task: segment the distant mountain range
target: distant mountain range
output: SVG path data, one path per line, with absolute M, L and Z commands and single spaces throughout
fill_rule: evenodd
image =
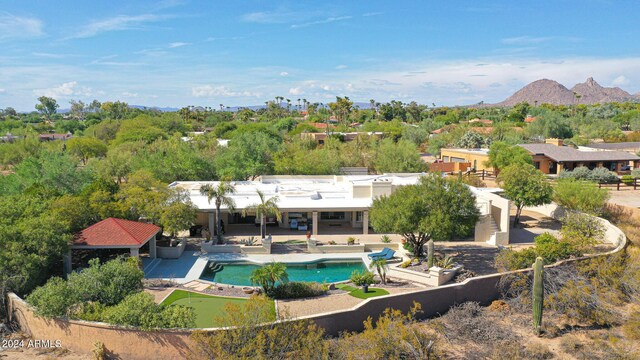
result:
M 495 106 L 513 106 L 519 103 L 526 102 L 532 105 L 547 103 L 557 105 L 591 104 L 613 102 L 640 101 L 640 93 L 632 95 L 618 87 L 604 87 L 600 85 L 591 77 L 583 83 L 577 84 L 570 89 L 553 80 L 543 79 L 532 82 L 516 92 L 504 101 L 492 105 Z

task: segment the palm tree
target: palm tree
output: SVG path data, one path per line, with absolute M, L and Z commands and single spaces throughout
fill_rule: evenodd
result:
M 242 215 L 246 216 L 248 212 L 255 212 L 257 217 L 260 217 L 260 234 L 262 239 L 266 238 L 265 237 L 266 231 L 266 216 L 274 213 L 278 221 L 281 221 L 281 216 L 280 211 L 277 205 L 278 200 L 279 200 L 277 196 L 266 199 L 265 195 L 259 190 L 257 190 L 260 202 L 249 206 L 243 210 Z
M 215 199 L 216 211 L 216 220 L 217 224 L 216 229 L 217 240 L 218 244 L 223 244 L 221 217 L 221 206 L 225 205 L 228 209 L 231 212 L 235 210 L 235 202 L 229 195 L 233 194 L 236 190 L 234 185 L 231 183 L 226 181 L 222 181 L 216 186 L 209 184 L 202 185 L 200 189 L 200 193 L 207 196 L 209 205 L 213 199 Z
M 253 284 L 259 284 L 263 289 L 266 294 L 269 294 L 275 287 L 276 282 L 288 282 L 288 276 L 285 264 L 277 262 L 272 262 L 274 263 L 267 264 L 253 271 L 251 275 L 250 280 Z
M 375 269 L 381 280 L 383 284 L 386 284 L 386 274 L 388 267 L 388 265 L 386 259 L 385 259 L 378 258 L 371 261 L 370 266 L 371 270 Z

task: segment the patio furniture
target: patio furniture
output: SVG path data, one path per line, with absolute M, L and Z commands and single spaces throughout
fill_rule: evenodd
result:
M 395 251 L 389 248 L 385 247 L 382 251 L 375 253 L 369 254 L 368 257 L 373 260 L 379 258 L 391 259 L 395 253 Z M 388 254 L 391 254 L 391 256 L 387 258 Z

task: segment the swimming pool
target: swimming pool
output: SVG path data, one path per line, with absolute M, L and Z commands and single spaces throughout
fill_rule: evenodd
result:
M 285 263 L 288 276 L 290 281 L 294 281 L 317 282 L 321 283 L 325 282 L 330 283 L 348 280 L 351 274 L 355 270 L 361 271 L 367 268 L 361 260 L 342 260 L 340 261 L 322 261 L 310 263 Z M 223 262 L 209 261 L 200 279 L 219 283 L 244 286 L 252 286 L 250 279 L 252 271 L 261 267 L 262 265 L 251 263 L 235 262 L 231 263 L 227 262 Z

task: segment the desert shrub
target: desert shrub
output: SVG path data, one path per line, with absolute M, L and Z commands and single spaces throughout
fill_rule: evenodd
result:
M 608 190 L 599 188 L 595 183 L 582 180 L 575 180 L 576 179 L 562 179 L 558 181 L 557 185 L 554 189 L 554 194 L 553 198 L 555 202 L 567 209 L 596 215 L 601 213 L 609 196 Z
M 408 242 L 403 243 L 403 248 L 407 251 L 413 254 L 414 252 L 414 248 L 413 244 L 407 241 Z
M 148 330 L 156 328 L 186 328 L 193 327 L 195 323 L 195 314 L 193 309 L 179 305 L 163 306 L 155 303 L 152 295 L 144 292 L 140 292 L 128 296 L 121 302 L 115 306 L 109 307 L 104 310 L 104 320 L 112 324 L 138 327 L 144 330 Z
M 225 331 L 208 332 L 198 331 L 192 333 L 191 338 L 194 344 L 190 349 L 192 353 L 190 359 L 319 359 L 327 359 L 327 344 L 323 339 L 323 330 L 309 320 L 289 321 L 273 323 L 272 303 L 263 296 L 253 297 L 243 305 L 229 304 L 225 305 L 225 314 L 215 320 L 229 329 Z M 285 314 L 285 318 L 290 317 Z
M 561 240 L 548 233 L 545 233 L 535 238 L 535 246 L 530 248 L 525 249 L 518 251 L 514 251 L 510 249 L 503 249 L 497 255 L 495 260 L 498 271 L 504 271 L 522 269 L 531 267 L 537 256 L 542 257 L 546 265 L 555 263 L 557 261 L 569 258 L 573 256 L 580 256 L 581 254 L 571 243 Z
M 477 302 L 467 302 L 449 309 L 449 312 L 437 320 L 444 326 L 444 336 L 448 339 L 454 341 L 469 341 L 478 344 L 486 345 L 502 341 L 518 340 L 518 336 L 510 329 L 496 324 L 498 317 L 486 311 Z
M 435 335 L 429 334 L 419 327 L 415 320 L 415 316 L 420 310 L 419 303 L 415 303 L 408 315 L 398 310 L 387 309 L 375 322 L 370 318 L 364 322 L 364 330 L 359 333 L 347 333 L 331 344 L 329 358 L 334 359 L 399 359 L 416 360 L 441 358 L 441 350 L 438 346 Z
M 67 316 L 72 306 L 75 314 L 82 314 L 83 302 L 96 302 L 107 306 L 119 303 L 127 296 L 142 290 L 143 271 L 139 269 L 138 258 L 118 258 L 101 264 L 97 258 L 89 261 L 89 267 L 79 272 L 74 272 L 69 275 L 68 281 L 56 277 L 51 279 L 43 286 L 35 289 L 27 298 L 27 302 L 35 307 L 37 312 L 42 316 L 51 317 Z
M 29 304 L 35 307 L 37 314 L 46 317 L 57 317 L 66 316 L 70 306 L 74 304 L 75 300 L 71 295 L 68 288 L 67 283 L 64 279 L 57 277 L 52 277 L 46 284 L 35 289 L 26 299 Z
M 463 176 L 462 178 L 462 182 L 468 185 L 478 188 L 482 188 L 486 187 L 486 185 L 482 180 L 482 179 L 476 176 L 470 175 L 472 176 Z
M 568 212 L 562 219 L 562 227 L 560 231 L 563 241 L 569 244 L 576 249 L 583 252 L 588 250 L 603 240 L 605 232 L 605 228 L 601 221 L 592 216 L 581 213 L 573 212 Z
M 630 175 L 634 178 L 640 178 L 640 168 L 635 169 L 631 170 L 631 171 Z
M 327 287 L 322 284 L 314 282 L 290 282 L 277 285 L 269 295 L 276 299 L 288 299 L 312 297 L 323 295 L 327 292 Z
M 459 283 L 464 281 L 467 279 L 477 276 L 477 274 L 470 270 L 464 268 L 458 271 L 453 279 L 454 282 Z
M 604 183 L 616 182 L 618 178 L 616 174 L 605 168 L 597 168 L 590 170 L 586 167 L 577 167 L 572 171 L 568 171 L 562 170 L 558 177 L 561 179 L 571 178 L 577 180 L 588 180 L 588 181 Z
M 531 342 L 526 345 L 525 349 L 526 357 L 527 359 L 536 360 L 545 360 L 554 358 L 554 354 L 549 348 L 549 347 L 543 344 L 534 342 Z
M 631 175 L 623 175 L 620 180 L 622 180 L 620 181 L 626 185 L 632 185 L 634 180 L 634 177 Z
M 588 179 L 591 172 L 587 167 L 578 167 L 573 170 L 574 171 L 563 170 L 560 172 L 559 177 L 561 179 L 570 178 L 578 180 L 586 180 Z
M 640 340 L 640 308 L 636 307 L 630 314 L 623 326 L 623 331 L 626 337 L 635 340 Z
M 592 170 L 591 171 L 587 179 L 591 181 L 606 183 L 615 182 L 619 179 L 616 174 L 605 168 L 600 167 Z
M 381 238 L 381 242 L 384 243 L 391 243 L 392 240 L 391 239 L 388 235 L 383 235 Z

